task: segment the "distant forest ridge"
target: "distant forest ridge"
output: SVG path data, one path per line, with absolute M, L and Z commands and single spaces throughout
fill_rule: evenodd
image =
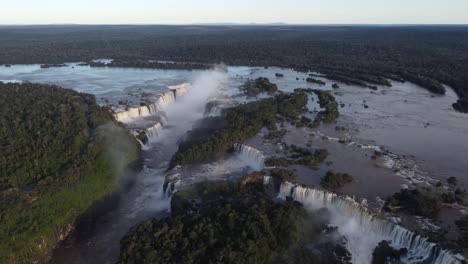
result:
M 354 84 L 372 88 L 376 85 L 389 85 L 388 79 L 400 81 L 407 80 L 415 83 L 435 93 L 444 94 L 445 90 L 442 84 L 446 84 L 454 88 L 461 99 L 453 105 L 458 111 L 468 112 L 468 27 L 461 25 L 387 25 L 358 25 L 354 26 L 342 25 L 314 26 L 294 25 L 184 25 L 180 26 L 134 25 L 66 25 L 44 26 L 0 26 L 0 64 L 35 63 L 60 63 L 74 61 L 88 61 L 98 58 L 112 58 L 122 65 L 144 65 L 140 61 L 155 60 L 207 63 L 223 62 L 232 65 L 289 67 L 305 71 L 311 70 L 323 73 L 330 79 L 350 84 Z

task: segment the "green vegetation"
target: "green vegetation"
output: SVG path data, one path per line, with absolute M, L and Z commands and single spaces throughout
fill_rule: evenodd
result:
M 322 163 L 327 159 L 328 155 L 328 151 L 325 149 L 317 149 L 312 152 L 308 149 L 297 146 L 293 144 L 284 149 L 290 152 L 290 155 L 287 157 L 270 157 L 265 160 L 265 165 L 269 167 L 287 167 L 295 164 L 299 165 L 308 166 L 309 168 L 316 169 L 318 165 Z
M 457 178 L 452 176 L 453 177 L 449 177 L 447 180 L 448 183 L 452 185 L 457 185 L 458 183 L 458 182 Z
M 291 145 L 291 150 L 293 153 L 290 157 L 290 158 L 295 159 L 295 163 L 298 164 L 310 167 L 311 168 L 315 168 L 321 163 L 325 161 L 328 156 L 328 151 L 325 149 L 318 149 L 313 152 L 307 149 L 299 147 L 295 145 Z
M 171 203 L 172 215 L 165 219 L 148 221 L 131 229 L 121 242 L 120 263 L 279 263 L 328 264 L 350 263 L 351 257 L 345 246 L 346 241 L 337 232 L 337 228 L 329 227 L 331 217 L 327 209 L 321 209 L 309 214 L 305 210 L 300 203 L 288 201 L 277 203 L 272 200 L 276 193 L 271 193 L 263 184 L 263 174 L 255 173 L 243 178 L 239 183 L 229 182 L 206 182 L 196 184 L 193 188 L 175 193 Z
M 125 60 L 114 60 L 110 63 L 96 62 L 89 62 L 90 67 L 115 67 L 138 68 L 162 69 L 167 70 L 207 70 L 213 68 L 213 65 L 209 64 L 194 63 L 172 62 L 165 62 L 142 60 L 133 60 L 129 61 Z
M 460 231 L 460 235 L 457 241 L 458 245 L 463 248 L 468 248 L 468 216 L 465 216 L 460 219 L 455 221 L 455 223 L 458 227 Z
M 412 214 L 417 215 L 428 217 L 436 217 L 441 208 L 441 199 L 427 191 L 423 190 L 416 189 L 412 190 L 406 189 L 402 189 L 387 200 L 386 204 L 386 208 L 391 210 L 402 211 Z
M 269 82 L 271 81 L 267 78 L 260 77 L 254 80 L 248 80 L 242 87 L 241 85 L 241 89 L 244 93 L 246 95 L 250 97 L 254 97 L 262 93 L 267 93 L 270 95 L 274 94 L 278 89 L 276 84 Z
M 454 109 L 456 109 L 458 111 L 468 113 L 468 95 L 465 95 L 466 96 L 460 99 L 455 103 L 453 105 Z M 468 94 L 468 92 L 466 93 Z
M 286 129 L 281 129 L 279 130 L 275 130 L 268 133 L 268 134 L 264 136 L 264 139 L 270 140 L 279 139 L 283 138 L 287 131 Z
M 305 80 L 308 82 L 313 83 L 321 85 L 325 85 L 327 83 L 321 80 L 315 79 L 310 77 Z
M 295 163 L 293 161 L 283 157 L 268 157 L 265 161 L 265 165 L 269 167 L 287 167 Z
M 401 263 L 401 257 L 402 257 L 407 254 L 407 249 L 403 248 L 398 250 L 395 249 L 390 246 L 389 242 L 384 240 L 383 242 L 382 240 L 374 250 L 372 256 L 372 264 L 398 263 Z
M 463 203 L 464 199 L 466 195 L 466 191 L 459 188 L 458 187 L 455 191 L 451 191 L 445 192 L 441 194 L 442 201 L 445 203 L 453 204 L 454 203 Z
M 296 264 L 351 264 L 351 255 L 346 248 L 346 239 L 337 233 L 337 228 L 329 226 L 329 211 L 325 209 L 314 212 L 314 217 L 310 217 L 306 225 L 302 238 L 296 246 L 287 253 L 282 255 L 275 263 Z
M 229 65 L 266 66 L 276 66 L 292 68 L 306 72 L 319 72 L 328 78 L 345 83 L 373 87 L 377 85 L 390 85 L 389 80 L 414 82 L 431 91 L 442 93 L 441 84 L 446 84 L 454 88 L 460 99 L 453 104 L 454 109 L 468 113 L 468 28 L 458 26 L 393 26 L 389 27 L 373 26 L 256 26 L 242 27 L 220 26 L 130 26 L 126 25 L 92 26 L 56 26 L 44 27 L 4 27 L 0 29 L 0 50 L 5 51 L 0 54 L 0 64 L 23 63 L 61 63 L 69 61 L 88 61 L 98 58 L 112 58 L 118 60 L 134 62 L 151 60 L 209 63 L 225 62 Z
M 272 169 L 271 172 L 271 176 L 278 180 L 281 183 L 286 181 L 289 182 L 293 182 L 295 181 L 297 176 L 295 171 L 284 169 Z
M 0 84 L 0 145 L 2 149 L 0 157 L 0 241 L 0 259 L 11 262 L 27 263 L 48 253 L 58 240 L 63 239 L 77 218 L 81 214 L 96 201 L 113 192 L 118 185 L 118 176 L 126 165 L 138 159 L 140 148 L 138 142 L 121 127 L 117 125 L 109 110 L 97 106 L 94 96 L 52 86 L 26 83 L 22 84 Z
M 187 194 L 176 194 L 174 198 L 179 206 L 185 207 L 174 210 L 172 215 L 168 218 L 160 220 L 150 220 L 131 229 L 121 242 L 121 249 L 120 262 L 129 264 L 136 263 L 272 263 L 275 259 L 298 243 L 301 233 L 301 224 L 307 217 L 305 210 L 300 204 L 292 202 L 281 203 L 275 203 L 261 191 L 251 189 L 241 192 L 229 187 L 222 185 L 221 189 L 215 189 L 213 183 L 207 192 L 206 188 L 196 187 L 197 201 L 189 201 L 184 198 Z M 192 199 L 194 191 L 190 191 Z
M 318 96 L 320 107 L 324 109 L 318 113 L 315 123 L 321 121 L 325 123 L 330 123 L 336 120 L 339 116 L 339 108 L 334 96 L 329 92 L 321 90 L 316 89 L 312 91 Z
M 417 74 L 413 74 L 408 72 L 401 72 L 400 71 L 399 76 L 405 80 L 412 82 L 425 88 L 434 93 L 441 94 L 445 94 L 446 91 L 444 86 L 438 81 L 432 78 Z
M 253 102 L 226 109 L 222 117 L 206 118 L 200 121 L 188 134 L 186 140 L 179 145 L 178 152 L 173 156 L 171 164 L 172 166 L 210 161 L 231 150 L 233 145 L 255 135 L 264 127 L 272 129 L 276 129 L 277 118 L 280 117 L 296 120 L 300 114 L 306 111 L 306 106 L 308 98 L 306 93 L 300 92 L 296 92 L 291 94 L 280 93 L 274 97 Z
M 45 68 L 61 67 L 65 67 L 68 65 L 62 64 L 42 64 L 40 67 L 44 69 Z
M 321 183 L 322 187 L 323 187 L 327 189 L 337 189 L 343 187 L 344 185 L 353 181 L 353 177 L 351 175 L 344 173 L 345 174 L 340 173 L 336 173 L 332 171 L 328 171 L 324 177 L 322 178 Z

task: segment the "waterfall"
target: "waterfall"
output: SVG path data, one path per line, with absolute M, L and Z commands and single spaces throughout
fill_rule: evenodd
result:
M 162 128 L 161 123 L 160 124 L 159 122 L 154 125 L 153 126 L 146 129 L 145 128 L 145 132 L 147 139 L 147 143 L 151 143 L 152 142 L 158 137 L 160 133 Z
M 172 197 L 173 194 L 177 192 L 177 187 L 181 184 L 181 180 L 182 172 L 181 173 L 182 167 L 183 166 L 177 165 L 165 174 L 165 181 L 164 186 L 163 188 L 165 193 L 165 197 L 168 198 Z
M 246 145 L 240 144 L 235 144 L 234 147 L 234 151 L 241 160 L 248 164 L 248 166 L 252 168 L 259 171 L 263 169 L 265 166 L 264 161 L 265 163 L 265 155 L 260 151 L 256 149 Z
M 208 109 L 207 108 L 204 115 L 208 117 L 212 117 L 221 116 L 222 114 L 222 110 L 224 109 L 218 106 L 214 106 L 212 107 Z
M 273 180 L 271 176 L 264 176 L 263 181 L 263 185 L 271 185 L 273 182 Z
M 133 107 L 129 108 L 125 111 L 117 112 L 114 115 L 117 121 L 125 123 L 130 121 L 135 118 L 141 118 L 151 116 L 165 111 L 167 107 L 175 102 L 177 97 L 185 95 L 188 91 L 189 84 L 187 83 L 174 86 L 169 86 L 170 91 L 169 91 L 153 96 L 153 98 L 147 99 L 147 101 L 143 106 L 139 107 Z
M 406 248 L 408 252 L 403 263 L 420 263 L 451 264 L 462 263 L 463 257 L 442 249 L 435 244 L 428 241 L 428 239 L 406 229 L 401 226 L 380 218 L 372 214 L 361 204 L 357 202 L 351 197 L 342 196 L 326 191 L 301 186 L 286 182 L 281 184 L 279 196 L 284 199 L 287 197 L 291 197 L 295 200 L 302 203 L 304 207 L 310 210 L 316 210 L 325 207 L 330 211 L 332 217 L 330 224 L 338 227 L 339 232 L 346 237 L 348 241 L 347 246 L 352 255 L 352 263 L 371 263 L 372 252 L 380 241 L 385 240 L 389 241 L 391 246 L 397 249 Z
M 161 111 L 164 111 L 169 105 L 174 103 L 176 100 L 176 91 L 174 90 L 167 92 L 161 94 L 158 98 L 156 102 L 151 106 L 155 107 L 153 108 Z
M 188 89 L 186 88 L 190 87 L 190 84 L 188 83 L 183 83 L 181 84 L 172 86 L 168 86 L 168 88 L 174 91 L 175 91 L 175 96 L 178 97 L 185 95 L 188 91 Z
M 223 115 L 223 110 L 228 108 L 233 107 L 239 103 L 230 99 L 222 98 L 211 98 L 207 103 L 205 109 L 204 115 L 208 117 L 214 117 Z
M 115 113 L 114 115 L 117 121 L 122 122 L 128 121 L 128 120 L 133 118 L 140 117 L 148 115 L 148 112 L 150 112 L 150 107 L 148 106 L 143 106 L 141 107 L 135 107 L 129 108 L 125 111 Z

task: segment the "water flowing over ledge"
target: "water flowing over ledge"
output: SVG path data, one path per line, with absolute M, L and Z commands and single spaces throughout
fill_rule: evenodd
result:
M 265 168 L 265 160 L 266 158 L 264 154 L 260 151 L 252 147 L 246 145 L 240 144 L 235 144 L 234 147 L 234 153 L 251 168 L 259 171 Z
M 232 99 L 220 98 L 211 98 L 207 103 L 205 109 L 204 116 L 207 117 L 213 117 L 222 116 L 225 109 L 233 107 L 239 103 L 236 101 L 232 101 Z
M 166 112 L 168 106 L 176 102 L 177 98 L 184 96 L 188 91 L 191 84 L 187 83 L 168 87 L 170 91 L 159 94 L 147 94 L 143 100 L 147 102 L 141 107 L 128 108 L 127 111 L 118 112 L 114 113 L 115 118 L 120 122 L 125 123 L 127 127 L 139 142 L 144 150 L 148 150 L 148 145 L 156 141 L 156 140 L 161 133 L 163 126 L 167 123 Z
M 167 87 L 172 90 L 156 95 L 149 99 L 143 106 L 139 107 L 133 107 L 129 108 L 125 111 L 118 112 L 114 113 L 116 120 L 123 123 L 130 122 L 132 119 L 146 117 L 159 114 L 157 112 L 164 112 L 167 106 L 175 102 L 178 97 L 185 95 L 188 91 L 190 84 L 184 82 L 183 84 Z
M 464 257 L 441 248 L 435 243 L 430 242 L 427 238 L 417 234 L 397 224 L 391 222 L 373 214 L 366 208 L 365 203 L 359 203 L 353 198 L 318 189 L 306 187 L 288 182 L 280 184 L 279 197 L 283 199 L 290 197 L 294 200 L 302 203 L 306 209 L 313 211 L 326 207 L 330 212 L 331 216 L 330 224 L 337 227 L 341 235 L 345 236 L 347 240 L 346 247 L 352 255 L 352 262 L 359 264 L 372 263 L 372 253 L 379 243 L 384 240 L 389 241 L 390 245 L 396 249 L 406 248 L 408 252 L 404 257 L 404 263 L 417 264 L 455 264 L 462 263 Z M 265 156 L 262 152 L 252 147 L 241 144 L 234 144 L 234 153 L 252 169 L 259 170 L 264 169 Z M 166 184 L 165 188 L 166 198 L 176 192 L 180 183 L 180 175 L 177 169 L 166 176 Z M 273 184 L 274 180 L 271 176 L 264 176 L 263 185 Z
M 437 244 L 429 242 L 428 239 L 391 222 L 380 218 L 371 213 L 361 204 L 357 202 L 351 197 L 337 195 L 337 194 L 317 189 L 305 187 L 287 182 L 285 182 L 280 185 L 279 197 L 285 199 L 289 196 L 296 201 L 301 202 L 308 210 L 317 210 L 325 207 L 331 212 L 331 225 L 337 226 L 340 233 L 346 237 L 348 241 L 347 246 L 352 255 L 352 263 L 371 263 L 372 252 L 379 242 L 386 240 L 390 242 L 391 246 L 397 249 L 406 248 L 408 252 L 404 260 L 405 263 L 418 263 L 451 264 L 462 263 L 463 258 L 462 256 L 440 248 Z M 265 177 L 264 184 L 268 184 L 272 181 L 271 177 Z
M 161 132 L 162 128 L 161 122 L 160 124 L 159 122 L 154 125 L 153 126 L 146 129 L 144 131 L 146 135 L 148 142 L 151 142 L 155 140 Z

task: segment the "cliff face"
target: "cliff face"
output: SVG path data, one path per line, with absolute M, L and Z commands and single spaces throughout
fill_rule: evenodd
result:
M 13 263 L 27 263 L 40 259 L 71 232 L 78 217 L 97 201 L 116 190 L 125 167 L 139 159 L 140 144 L 122 127 L 117 123 L 111 113 L 96 104 L 94 96 L 52 86 L 33 84 L 0 84 L 0 128 L 0 144 L 2 148 L 0 155 L 0 242 L 0 259 Z

